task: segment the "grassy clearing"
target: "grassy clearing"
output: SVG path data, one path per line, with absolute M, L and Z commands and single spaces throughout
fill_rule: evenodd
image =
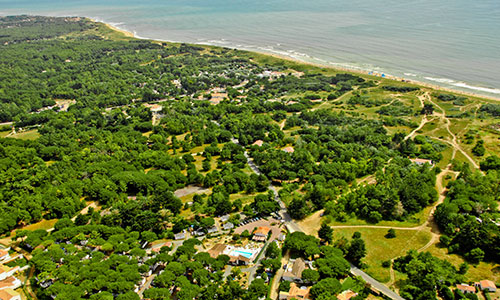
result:
M 477 281 L 487 279 L 497 282 L 500 280 L 500 264 L 482 262 L 476 266 L 470 265 L 468 272 L 466 273 L 466 277 L 468 281 Z M 435 256 L 441 259 L 445 259 L 457 267 L 465 261 L 461 256 L 454 254 L 449 254 L 447 249 L 439 247 L 439 244 L 434 244 L 426 250 Z
M 381 267 L 382 262 L 396 258 L 403 255 L 408 251 L 412 249 L 418 249 L 424 246 L 430 239 L 430 235 L 428 232 L 411 230 L 400 230 L 396 229 L 396 237 L 392 239 L 384 238 L 387 233 L 387 229 L 362 228 L 350 228 L 346 229 L 334 229 L 334 234 L 336 238 L 344 237 L 350 239 L 355 231 L 360 232 L 362 237 L 366 244 L 367 254 L 363 261 L 368 265 L 366 272 L 376 279 L 385 283 L 390 281 L 390 269 Z
M 10 136 L 11 138 L 15 138 L 25 140 L 36 140 L 41 135 L 37 132 L 39 131 L 35 129 L 34 130 L 30 130 L 22 132 L 17 133 Z
M 428 206 L 420 212 L 416 214 L 409 219 L 405 221 L 382 221 L 378 223 L 374 224 L 368 222 L 364 220 L 353 217 L 346 220 L 346 222 L 342 222 L 334 220 L 328 224 L 334 226 L 345 226 L 368 225 L 386 226 L 395 227 L 416 227 L 424 223 L 428 216 L 429 212 L 432 208 L 432 206 Z M 318 221 L 319 223 L 322 221 Z

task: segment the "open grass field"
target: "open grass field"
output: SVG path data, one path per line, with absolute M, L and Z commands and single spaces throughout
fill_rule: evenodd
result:
M 409 250 L 414 249 L 416 250 L 424 246 L 430 239 L 430 235 L 428 232 L 409 230 L 400 230 L 396 229 L 396 237 L 392 239 L 385 238 L 388 229 L 368 228 L 349 228 L 347 229 L 334 229 L 334 236 L 336 239 L 343 237 L 350 239 L 355 231 L 360 232 L 362 237 L 366 244 L 367 254 L 363 261 L 367 265 L 366 272 L 379 281 L 386 283 L 391 280 L 389 268 L 382 268 L 382 262 L 393 259 L 403 255 Z
M 36 140 L 41 135 L 37 132 L 39 131 L 35 129 L 36 130 L 30 130 L 22 132 L 17 133 L 10 136 L 11 138 L 15 138 L 25 140 Z
M 477 281 L 487 279 L 491 280 L 495 282 L 500 282 L 500 264 L 482 262 L 476 266 L 470 265 L 469 269 L 465 276 L 468 281 Z M 437 244 L 433 245 L 426 250 L 431 253 L 435 256 L 441 259 L 445 259 L 457 267 L 465 261 L 461 256 L 454 254 L 449 254 L 447 248 L 442 248 Z

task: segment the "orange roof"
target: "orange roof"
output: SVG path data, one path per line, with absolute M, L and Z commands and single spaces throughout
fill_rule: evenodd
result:
M 457 283 L 456 288 L 462 291 L 474 292 L 475 294 L 476 290 L 475 287 L 463 284 L 458 284 Z
M 496 289 L 496 287 L 495 283 L 489 280 L 483 280 L 478 283 L 481 285 L 481 288 L 492 288 Z
M 17 296 L 20 297 L 20 294 L 13 290 L 9 288 L 1 290 L 0 291 L 0 299 L 5 300 L 9 300 Z
M 4 289 L 9 287 L 13 287 L 16 280 L 16 278 L 11 276 L 12 277 L 8 277 L 5 279 L 0 281 L 0 289 Z
M 8 251 L 4 250 L 5 249 L 0 249 L 0 258 L 4 256 L 8 255 Z
M 290 146 L 288 147 L 282 149 L 282 150 L 288 153 L 292 153 L 294 152 L 294 148 Z
M 350 290 L 346 290 L 337 296 L 337 299 L 340 300 L 350 300 L 352 298 L 357 296 L 359 294 Z
M 267 236 L 267 234 L 272 230 L 268 227 L 258 227 L 254 233 L 254 235 L 262 235 Z
M 0 274 L 7 272 L 8 272 L 12 269 L 11 268 L 5 265 L 0 265 Z
M 251 145 L 263 146 L 261 145 L 263 145 L 263 141 L 262 140 L 258 140 L 256 141 Z
M 305 289 L 298 287 L 295 283 L 291 283 L 290 285 L 290 289 L 287 294 L 286 292 L 285 294 L 287 297 L 287 299 L 308 299 L 309 295 L 310 287 L 305 288 Z

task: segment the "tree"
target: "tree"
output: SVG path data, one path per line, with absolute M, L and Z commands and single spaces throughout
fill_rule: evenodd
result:
M 310 293 L 313 298 L 316 298 L 321 295 L 326 295 L 332 298 L 342 290 L 342 287 L 340 283 L 337 279 L 333 278 L 327 278 L 321 280 L 317 283 L 311 288 Z
M 366 248 L 364 240 L 360 238 L 354 238 L 351 242 L 347 253 L 346 258 L 353 263 L 353 264 L 358 265 L 361 263 L 361 259 L 366 255 Z
M 385 236 L 386 238 L 390 238 L 391 239 L 396 237 L 396 233 L 394 229 L 392 228 L 390 228 Z
M 424 104 L 424 106 L 421 111 L 421 114 L 429 115 L 433 114 L 434 110 L 434 106 L 431 104 L 428 103 Z
M 318 271 L 310 269 L 304 269 L 301 275 L 303 281 L 310 283 L 313 283 L 318 281 L 320 277 L 320 275 Z
M 486 150 L 484 146 L 484 141 L 482 140 L 478 140 L 476 144 L 472 149 L 472 153 L 476 156 L 482 156 L 484 155 Z
M 483 250 L 479 248 L 475 248 L 470 251 L 470 252 L 466 254 L 466 258 L 471 262 L 475 264 L 477 264 L 483 260 L 485 254 Z
M 321 227 L 318 232 L 318 234 L 319 238 L 323 240 L 326 243 L 331 243 L 333 239 L 333 229 L 325 223 L 324 222 L 321 226 Z
M 500 172 L 500 157 L 496 156 L 497 155 L 494 155 L 487 157 L 485 160 L 480 163 L 481 169 L 481 170 L 485 171 L 492 170 L 499 170 Z

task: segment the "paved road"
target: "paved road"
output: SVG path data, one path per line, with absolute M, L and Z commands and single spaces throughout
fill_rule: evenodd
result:
M 351 270 L 350 270 L 353 275 L 362 277 L 363 279 L 364 280 L 377 290 L 384 294 L 386 296 L 392 299 L 397 300 L 406 300 L 400 296 L 396 293 L 381 283 L 377 281 L 367 274 L 358 268 L 353 265 L 351 265 Z
M 360 276 L 368 283 L 377 290 L 386 296 L 394 300 L 406 300 L 400 296 L 396 293 L 361 270 L 353 265 L 351 265 L 351 273 L 356 276 Z M 279 197 L 279 195 L 275 187 L 271 183 L 268 189 L 272 190 L 275 196 L 275 200 L 279 203 L 280 207 L 280 214 L 285 222 L 285 225 L 290 232 L 303 231 L 300 227 L 290 216 L 287 211 L 286 207 Z M 249 156 L 246 150 L 245 150 L 244 154 L 247 160 L 247 163 L 250 167 L 254 173 L 260 175 L 261 173 L 258 167 L 255 163 Z M 232 142 L 239 145 L 239 141 L 232 137 Z M 259 260 L 252 269 L 256 270 L 260 262 L 260 258 Z M 219 126 L 221 125 L 215 121 L 211 121 Z M 253 280 L 252 276 L 248 280 Z M 253 275 L 251 271 L 251 275 Z

